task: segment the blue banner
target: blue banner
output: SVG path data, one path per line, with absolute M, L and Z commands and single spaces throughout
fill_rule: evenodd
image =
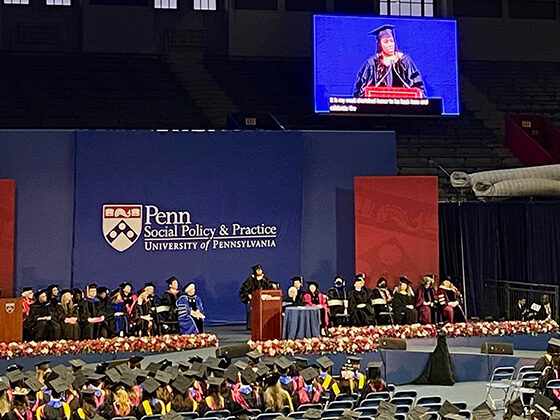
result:
M 251 272 L 251 266 L 260 262 L 267 274 L 285 288 L 292 276 L 300 272 L 302 188 L 302 134 L 295 132 L 194 132 L 162 133 L 142 131 L 82 131 L 76 135 L 76 164 L 73 267 L 73 286 L 82 288 L 91 281 L 112 288 L 127 280 L 138 290 L 148 281 L 156 284 L 156 293 L 161 295 L 166 289 L 165 279 L 175 275 L 182 285 L 194 280 L 207 312 L 207 322 L 214 323 L 244 322 L 244 306 L 239 302 L 238 291 L 241 284 Z

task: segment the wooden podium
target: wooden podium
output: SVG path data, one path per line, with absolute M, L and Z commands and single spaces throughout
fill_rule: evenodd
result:
M 260 341 L 262 340 L 281 339 L 282 333 L 282 292 L 279 290 L 255 290 L 251 296 L 251 315 L 252 319 L 251 328 L 251 339 Z
M 0 298 L 0 342 L 22 342 L 22 337 L 23 320 L 22 315 L 22 298 Z

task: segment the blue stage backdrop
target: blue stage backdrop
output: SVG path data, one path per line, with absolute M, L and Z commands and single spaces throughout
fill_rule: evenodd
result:
M 329 96 L 343 96 L 352 97 L 354 84 L 359 70 L 364 62 L 376 52 L 376 38 L 367 34 L 385 24 L 395 25 L 395 40 L 398 50 L 409 55 L 416 65 L 422 76 L 428 97 L 441 97 L 443 102 L 443 114 L 459 115 L 457 45 L 457 22 L 451 20 L 416 18 L 363 17 L 315 15 L 314 20 L 315 74 L 315 112 L 329 112 Z
M 84 288 L 90 281 L 114 287 L 124 281 L 130 281 L 137 290 L 146 282 L 156 283 L 158 295 L 167 288 L 163 281 L 174 274 L 182 285 L 193 280 L 204 302 L 210 323 L 244 322 L 244 308 L 237 296 L 242 281 L 251 273 L 251 266 L 260 262 L 268 273 L 285 288 L 291 275 L 300 271 L 300 255 L 302 188 L 302 143 L 301 132 L 265 132 L 160 133 L 140 131 L 84 131 L 77 133 L 73 269 L 73 286 Z

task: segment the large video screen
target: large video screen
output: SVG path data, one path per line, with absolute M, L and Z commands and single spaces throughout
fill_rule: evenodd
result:
M 320 113 L 351 115 L 376 115 L 381 114 L 404 115 L 459 115 L 457 40 L 457 21 L 450 20 L 417 18 L 366 17 L 314 15 L 314 76 L 315 112 Z

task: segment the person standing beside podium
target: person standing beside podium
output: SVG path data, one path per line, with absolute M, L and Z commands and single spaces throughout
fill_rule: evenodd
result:
M 265 275 L 261 265 L 258 264 L 252 267 L 252 274 L 245 280 L 240 289 L 239 294 L 240 299 L 246 306 L 246 314 L 247 312 L 246 323 L 247 329 L 251 329 L 251 295 L 256 290 L 268 290 L 275 289 L 274 283 Z

